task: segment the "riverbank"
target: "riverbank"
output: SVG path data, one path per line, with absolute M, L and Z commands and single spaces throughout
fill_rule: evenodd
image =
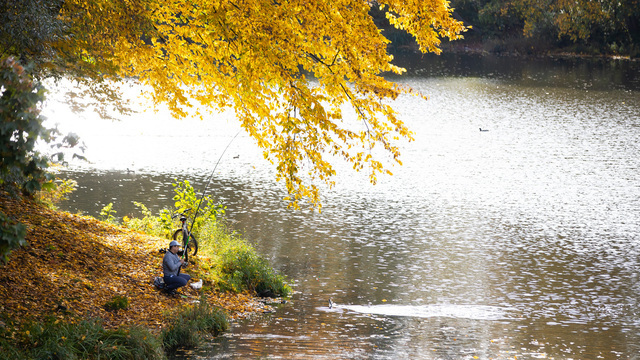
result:
M 221 292 L 205 283 L 202 290 L 195 290 L 188 286 L 179 290 L 183 296 L 171 297 L 154 287 L 153 278 L 162 275 L 162 255 L 159 250 L 168 246 L 168 240 L 148 235 L 99 221 L 93 218 L 49 209 L 30 200 L 18 200 L 2 192 L 0 196 L 0 210 L 27 227 L 26 239 L 29 244 L 12 252 L 7 263 L 0 266 L 0 328 L 8 333 L 30 322 L 40 323 L 49 320 L 73 323 L 90 319 L 101 319 L 102 326 L 107 329 L 116 329 L 128 326 L 141 326 L 158 335 L 171 324 L 169 315 L 184 307 L 204 299 L 210 306 L 223 308 L 232 320 L 254 313 L 266 311 L 265 306 L 248 292 L 239 293 Z M 125 298 L 127 303 L 124 309 L 112 310 L 108 303 Z M 198 273 L 197 267 L 208 264 L 201 262 L 184 271 L 188 273 Z

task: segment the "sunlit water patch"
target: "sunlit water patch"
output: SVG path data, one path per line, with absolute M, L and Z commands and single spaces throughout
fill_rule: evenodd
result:
M 333 312 L 346 310 L 351 312 L 376 315 L 389 316 L 396 316 L 426 318 L 437 317 L 457 318 L 475 320 L 505 320 L 509 318 L 507 309 L 493 306 L 473 305 L 456 305 L 448 304 L 415 306 L 413 305 L 394 305 L 390 304 L 374 305 L 341 305 L 337 304 L 330 307 L 322 307 L 320 310 Z

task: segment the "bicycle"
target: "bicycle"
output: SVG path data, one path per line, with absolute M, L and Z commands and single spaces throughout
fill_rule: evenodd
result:
M 193 234 L 189 230 L 187 219 L 188 219 L 186 213 L 192 209 L 190 208 L 186 210 L 185 209 L 184 213 L 180 212 L 173 215 L 172 218 L 173 219 L 180 216 L 181 228 L 176 230 L 173 235 L 173 240 L 178 241 L 179 234 L 182 234 L 183 253 L 185 258 L 185 262 L 189 261 L 188 260 L 189 256 L 196 256 L 198 249 L 198 244 L 196 239 Z

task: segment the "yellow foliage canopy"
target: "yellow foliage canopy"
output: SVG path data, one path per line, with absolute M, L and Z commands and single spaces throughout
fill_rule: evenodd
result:
M 376 144 L 381 144 L 394 163 L 400 163 L 398 147 L 393 143 L 402 138 L 411 140 L 411 133 L 386 101 L 411 90 L 386 81 L 381 75 L 386 72 L 403 73 L 402 69 L 391 64 L 392 58 L 387 52 L 387 40 L 375 25 L 369 13 L 371 5 L 385 9 L 391 24 L 414 35 L 422 52 L 437 52 L 441 37 L 458 38 L 464 29 L 460 22 L 453 20 L 447 0 L 386 0 L 375 4 L 360 0 L 85 0 L 66 0 L 60 16 L 69 23 L 69 35 L 55 45 L 72 60 L 67 66 L 74 72 L 115 79 L 133 77 L 152 87 L 154 102 L 168 104 L 175 116 L 186 116 L 188 110 L 196 105 L 204 105 L 211 109 L 233 109 L 242 126 L 265 152 L 265 157 L 277 166 L 279 180 L 284 180 L 294 207 L 303 196 L 319 207 L 318 190 L 313 181 L 320 180 L 330 186 L 335 172 L 327 156 L 341 156 L 358 170 L 368 167 L 371 181 L 375 183 L 377 174 L 387 170 L 378 157 L 369 155 Z M 349 124 L 344 121 L 341 110 L 346 104 L 356 111 L 358 123 Z

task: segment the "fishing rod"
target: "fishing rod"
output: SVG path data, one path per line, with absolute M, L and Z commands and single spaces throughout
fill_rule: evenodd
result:
M 231 144 L 236 138 L 240 133 L 243 130 L 239 130 L 236 134 L 227 145 L 220 156 L 215 166 L 214 167 L 202 193 L 198 206 L 194 214 L 193 220 L 191 224 L 191 226 L 189 230 L 189 234 L 191 234 L 196 219 L 207 189 L 214 175 L 216 169 L 225 153 Z M 187 238 L 187 243 L 188 245 L 189 238 Z

